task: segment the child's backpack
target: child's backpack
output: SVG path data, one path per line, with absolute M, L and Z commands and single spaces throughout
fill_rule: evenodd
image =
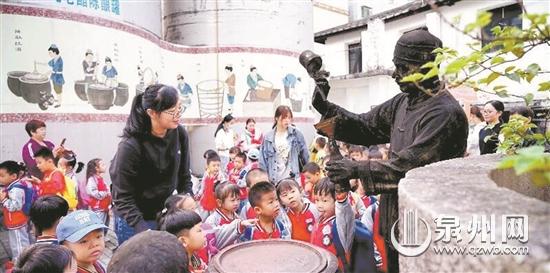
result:
M 24 203 L 22 209 L 23 213 L 28 216 L 29 216 L 31 207 L 34 202 L 37 198 L 38 197 L 37 190 L 33 184 L 29 181 L 21 180 L 18 182 L 14 183 L 13 187 L 18 188 L 24 190 L 25 195 L 24 198 Z
M 332 226 L 333 242 L 337 252 L 337 256 L 344 266 L 344 272 L 375 273 L 377 270 L 375 259 L 375 253 L 372 233 L 368 229 L 361 221 L 355 219 L 354 224 L 354 237 L 350 252 L 349 259 L 346 253 L 338 235 L 336 220 Z
M 65 188 L 61 195 L 67 202 L 69 206 L 69 210 L 75 210 L 77 207 L 78 203 L 78 199 L 77 195 L 76 190 L 77 185 L 75 181 L 69 177 L 64 175 L 65 184 Z

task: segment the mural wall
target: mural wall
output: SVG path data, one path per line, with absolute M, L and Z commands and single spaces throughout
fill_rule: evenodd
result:
M 198 119 L 215 118 L 231 112 L 236 116 L 271 117 L 275 107 L 281 104 L 291 105 L 297 117 L 312 117 L 308 102 L 312 90 L 307 75 L 298 62 L 298 52 L 284 49 L 244 46 L 205 47 L 188 47 L 165 42 L 149 31 L 113 18 L 104 18 L 71 11 L 34 6 L 1 3 L 2 38 L 1 69 L 3 78 L 0 95 L 0 106 L 3 113 L 63 113 L 128 114 L 133 97 L 143 91 L 151 83 L 165 83 L 177 87 L 186 108 L 183 118 Z

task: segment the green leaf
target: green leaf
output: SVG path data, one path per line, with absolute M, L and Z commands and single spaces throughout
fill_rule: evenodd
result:
M 495 91 L 503 89 L 507 87 L 508 86 L 502 85 L 497 85 L 493 87 L 494 92 Z
M 545 139 L 544 135 L 537 133 L 538 134 L 534 134 L 533 133 L 532 138 L 537 141 L 545 140 Z
M 539 83 L 539 87 L 538 91 L 546 91 L 550 90 L 550 81 L 545 82 Z
M 468 24 L 467 24 L 464 30 L 465 33 L 468 33 L 472 31 L 478 27 L 479 26 L 475 23 L 470 23 Z
M 418 82 L 425 76 L 421 73 L 415 73 L 408 75 L 403 78 L 402 78 L 401 82 Z
M 534 95 L 532 93 L 528 93 L 523 97 L 528 107 L 533 101 L 534 97 Z
M 482 53 L 478 52 L 474 52 L 468 57 L 467 58 L 467 62 L 472 63 L 478 63 L 482 59 L 484 55 Z
M 524 51 L 522 47 L 518 47 L 511 50 L 511 51 L 517 58 L 521 58 L 524 54 Z
M 534 78 L 536 74 L 534 73 L 528 73 L 525 75 L 525 79 L 526 79 L 528 83 L 531 83 L 532 79 Z
M 540 170 L 544 170 L 547 166 L 546 162 L 544 158 L 545 157 L 534 158 L 530 158 L 524 157 L 526 158 L 522 158 L 517 161 L 515 166 L 514 167 L 516 174 L 520 175 L 531 171 Z
M 520 76 L 516 73 L 510 73 L 505 75 L 507 76 L 507 77 L 512 80 L 518 82 L 522 81 L 521 80 Z
M 510 72 L 517 67 L 513 66 L 510 66 L 505 69 L 505 73 L 509 73 Z
M 507 137 L 513 133 L 514 132 L 511 128 L 507 127 L 504 128 L 503 127 L 500 133 L 506 137 Z
M 492 14 L 492 13 L 485 11 L 483 11 L 478 14 L 477 19 L 475 23 L 481 28 L 486 26 L 491 22 Z
M 503 29 L 499 26 L 496 26 L 492 28 L 491 31 L 493 34 L 494 35 L 496 36 L 500 34 L 502 30 Z
M 488 84 L 489 84 L 495 80 L 500 77 L 500 74 L 495 72 L 492 72 L 486 79 L 485 83 Z
M 538 171 L 540 172 L 535 172 L 531 173 L 531 177 L 530 177 L 534 185 L 538 187 L 542 187 L 550 185 L 550 172 L 542 172 Z
M 550 130 L 547 130 L 545 134 L 546 138 L 550 140 Z
M 503 57 L 497 56 L 493 58 L 492 57 L 491 64 L 495 65 L 493 64 L 499 64 L 504 62 L 506 60 Z
M 439 71 L 438 67 L 432 67 L 428 73 L 424 75 L 424 78 L 423 76 L 422 81 L 429 79 L 438 75 Z
M 506 169 L 513 168 L 516 163 L 517 157 L 518 156 L 509 156 L 511 157 L 507 157 L 502 160 L 497 167 L 499 169 Z
M 433 61 L 437 64 L 441 64 L 442 60 L 443 62 L 444 56 L 442 53 L 438 53 L 436 56 L 435 60 Z
M 534 64 L 530 64 L 527 68 L 526 71 L 533 73 L 537 73 L 541 70 L 540 66 L 536 63 L 532 63 Z
M 454 74 L 458 72 L 466 66 L 467 62 L 467 60 L 463 57 L 461 57 L 452 62 L 447 66 L 445 70 L 445 74 Z
M 507 92 L 507 90 L 497 90 L 499 91 L 495 91 L 496 95 L 502 98 L 505 98 L 509 96 Z
M 435 62 L 428 62 L 426 63 L 420 67 L 421 69 L 426 68 L 431 68 L 435 66 Z

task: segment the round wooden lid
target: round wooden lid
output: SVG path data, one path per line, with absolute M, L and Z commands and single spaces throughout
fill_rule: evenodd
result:
M 257 240 L 233 245 L 225 249 L 213 258 L 210 264 L 209 271 L 222 273 L 229 272 L 306 272 L 310 273 L 325 272 L 336 272 L 338 266 L 336 257 L 325 250 L 303 242 L 294 240 Z

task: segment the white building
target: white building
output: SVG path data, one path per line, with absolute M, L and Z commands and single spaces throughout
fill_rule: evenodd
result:
M 478 11 L 489 11 L 494 14 L 492 24 L 502 22 L 525 26 L 529 24 L 528 20 L 520 19 L 521 10 L 515 1 L 486 1 L 464 0 L 437 1 L 439 6 L 436 11 L 432 9 L 425 0 L 407 1 L 388 0 L 384 1 L 373 1 L 352 1 L 355 10 L 361 10 L 364 18 L 315 33 L 316 48 L 323 57 L 325 69 L 331 72 L 330 84 L 332 88 L 329 99 L 344 106 L 353 112 L 365 112 L 400 92 L 397 85 L 391 77 L 394 67 L 392 60 L 395 43 L 404 32 L 423 26 L 427 26 L 431 33 L 440 38 L 445 46 L 453 48 L 465 55 L 470 49 L 466 46 L 473 40 L 456 30 L 447 22 L 458 16 L 462 17 L 458 27 L 462 29 L 466 24 L 475 21 Z M 499 97 L 476 93 L 467 88 L 458 88 L 451 91 L 460 102 L 465 105 L 479 103 Z M 550 57 L 549 46 L 540 46 L 524 57 L 518 65 L 526 66 L 537 61 L 546 72 L 550 66 L 547 62 L 540 62 Z M 494 84 L 505 84 L 510 86 L 509 92 L 520 95 L 530 92 L 536 93 L 539 84 L 519 84 L 507 79 L 498 79 Z M 550 1 L 523 1 L 528 12 L 542 13 L 550 11 Z M 538 98 L 547 98 L 546 94 L 538 93 Z M 515 100 L 511 97 L 500 100 Z

